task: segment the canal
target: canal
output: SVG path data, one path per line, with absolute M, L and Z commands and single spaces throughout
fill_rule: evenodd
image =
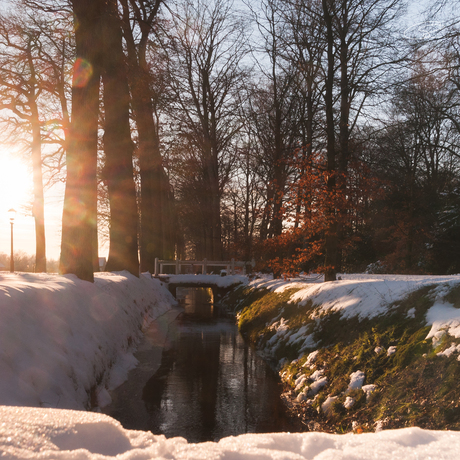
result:
M 239 334 L 234 318 L 212 302 L 212 291 L 204 289 L 189 288 L 178 291 L 178 299 L 183 308 L 176 318 L 177 310 L 170 313 L 153 324 L 136 354 L 139 364 L 128 376 L 128 380 L 111 393 L 113 402 L 102 411 L 120 421 L 126 429 L 148 430 L 155 434 L 163 434 L 167 437 L 182 436 L 190 442 L 215 441 L 227 436 L 249 433 L 299 431 L 298 422 L 289 417 L 280 398 L 281 388 L 277 374 L 261 359 Z

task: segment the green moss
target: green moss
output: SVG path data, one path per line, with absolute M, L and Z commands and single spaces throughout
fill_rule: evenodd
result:
M 292 289 L 279 294 L 264 290 L 239 289 L 239 329 L 257 346 L 266 350 L 267 344 L 276 332 L 270 325 L 282 318 L 287 321 L 291 332 L 295 332 L 304 327 L 304 336 L 312 334 L 319 350 L 314 368 L 303 367 L 310 350 L 305 350 L 304 356 L 297 360 L 303 341 L 289 342 L 289 336 L 279 340 L 273 357 L 278 361 L 284 358 L 288 360 L 282 370 L 284 374 L 283 381 L 292 390 L 298 375 L 311 376 L 315 369 L 323 369 L 329 384 L 320 391 L 312 406 L 298 405 L 299 416 L 310 419 L 316 417 L 315 421 L 328 431 L 342 432 L 351 429 L 353 422 L 358 422 L 361 427 L 372 427 L 377 420 L 386 420 L 386 429 L 414 425 L 432 429 L 460 429 L 460 364 L 456 354 L 448 358 L 435 354 L 460 341 L 446 335 L 434 350 L 431 341 L 425 339 L 430 329 L 426 324 L 426 313 L 433 304 L 435 296 L 434 286 L 427 286 L 413 292 L 404 299 L 389 306 L 386 314 L 372 318 L 342 318 L 340 312 L 322 312 L 318 318 L 319 308 L 311 303 L 290 303 L 289 299 L 296 290 Z M 376 391 L 368 397 L 361 389 L 348 392 L 350 374 L 358 370 L 365 372 L 365 384 L 376 384 Z M 328 395 L 339 396 L 332 408 L 332 416 L 326 421 L 314 409 L 319 408 Z M 460 286 L 451 289 L 444 299 L 460 309 Z M 343 405 L 347 396 L 355 398 L 355 403 L 348 411 Z M 395 353 L 389 356 L 386 351 L 391 345 L 396 347 Z
M 289 303 L 291 296 L 299 289 L 289 289 L 280 294 L 264 290 L 259 290 L 255 300 L 248 305 L 244 305 L 238 316 L 238 325 L 240 332 L 247 336 L 250 341 L 254 343 L 258 342 L 260 337 L 266 335 L 270 337 L 270 333 L 274 334 L 270 329 L 270 325 L 277 319 L 283 318 L 288 321 L 292 320 L 293 312 L 299 313 L 297 303 Z

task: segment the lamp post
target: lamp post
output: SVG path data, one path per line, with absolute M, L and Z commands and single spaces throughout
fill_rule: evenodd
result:
M 10 272 L 13 273 L 14 271 L 14 267 L 13 248 L 13 226 L 16 213 L 16 212 L 17 211 L 12 208 L 8 210 L 9 220 L 10 218 L 11 232 L 11 248 L 10 267 Z

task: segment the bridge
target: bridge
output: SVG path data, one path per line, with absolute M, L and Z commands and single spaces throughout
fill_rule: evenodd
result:
M 184 287 L 207 288 L 212 288 L 214 299 L 219 299 L 232 289 L 237 286 L 246 282 L 247 280 L 246 276 L 236 275 L 225 276 L 215 275 L 162 275 L 157 277 L 167 284 L 169 290 L 175 298 L 177 293 L 177 288 Z
M 206 258 L 200 261 L 194 260 L 182 261 L 184 260 L 160 260 L 159 258 L 155 258 L 155 269 L 154 278 L 164 273 L 164 268 L 172 265 L 175 275 L 184 274 L 196 274 L 200 273 L 204 275 L 208 273 L 209 269 L 223 267 L 226 269 L 226 274 L 235 275 L 237 268 L 244 275 L 246 274 L 246 270 L 249 266 L 253 268 L 256 265 L 254 260 L 245 262 L 237 261 L 233 258 L 229 261 L 208 261 Z

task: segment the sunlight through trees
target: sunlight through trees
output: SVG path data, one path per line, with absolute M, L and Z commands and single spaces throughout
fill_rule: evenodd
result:
M 458 18 L 446 14 L 448 5 L 442 2 L 429 12 L 440 27 L 427 29 L 404 23 L 404 3 L 394 0 L 265 0 L 247 5 L 229 0 L 108 0 L 14 0 L 0 17 L 0 123 L 3 129 L 2 146 L 16 145 L 33 167 L 33 210 L 36 238 L 35 271 L 46 271 L 44 205 L 44 191 L 50 183 L 65 181 L 60 270 L 90 281 L 98 267 L 98 238 L 107 234 L 109 249 L 107 271 L 154 271 L 155 258 L 256 259 L 258 269 L 289 276 L 302 271 L 324 272 L 327 280 L 335 280 L 337 272 L 375 269 L 391 272 L 442 273 L 459 271 L 460 255 L 458 193 L 460 147 L 459 44 Z

